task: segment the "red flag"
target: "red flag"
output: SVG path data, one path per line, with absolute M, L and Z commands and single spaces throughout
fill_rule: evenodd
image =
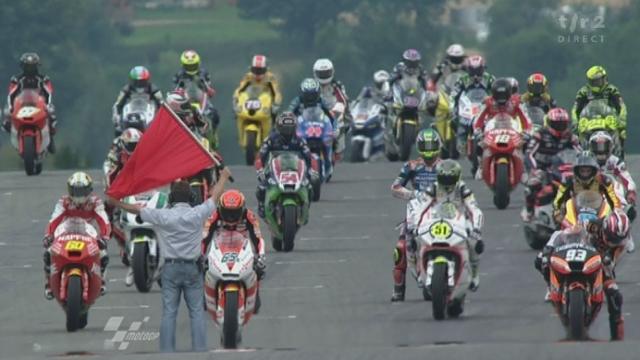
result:
M 195 136 L 177 116 L 173 111 L 163 104 L 157 113 L 154 120 L 144 134 L 132 155 L 107 191 L 107 195 L 117 199 L 150 190 L 167 184 L 179 178 L 191 176 L 204 169 L 215 165 L 216 161 L 208 150 L 203 147 Z

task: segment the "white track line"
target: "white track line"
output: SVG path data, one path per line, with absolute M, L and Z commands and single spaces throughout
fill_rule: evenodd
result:
M 32 268 L 32 265 L 30 264 L 26 264 L 22 265 L 8 265 L 0 266 L 0 269 L 25 269 Z
M 321 289 L 325 287 L 324 285 L 316 285 L 314 286 L 294 286 L 274 287 L 262 287 L 261 286 L 260 291 L 274 291 L 293 290 L 302 290 L 317 289 Z

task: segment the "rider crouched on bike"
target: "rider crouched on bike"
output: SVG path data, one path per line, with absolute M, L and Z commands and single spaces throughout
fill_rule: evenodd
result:
M 523 221 L 527 222 L 531 221 L 533 214 L 536 195 L 543 187 L 548 177 L 547 172 L 552 164 L 553 157 L 565 149 L 574 149 L 579 152 L 581 150 L 578 138 L 571 131 L 570 126 L 571 122 L 568 112 L 562 108 L 553 108 L 545 117 L 545 126 L 534 132 L 531 137 L 527 145 L 525 163 L 530 170 L 530 174 L 527 180 L 525 194 L 526 205 L 521 214 Z
M 423 215 L 432 207 L 444 201 L 450 201 L 456 203 L 458 207 L 465 210 L 464 213 L 468 220 L 472 228 L 469 238 L 469 257 L 472 273 L 472 279 L 469 288 L 473 291 L 477 290 L 480 282 L 478 269 L 479 261 L 479 256 L 484 250 L 484 243 L 481 238 L 481 232 L 484 220 L 482 211 L 479 207 L 472 191 L 461 179 L 461 175 L 462 169 L 459 163 L 454 160 L 448 159 L 440 162 L 436 167 L 436 181 L 433 185 L 428 187 L 425 191 L 420 193 L 417 201 L 410 203 L 407 209 L 407 231 L 414 233 L 418 230 L 418 227 Z M 418 282 L 424 274 L 418 274 Z
M 392 195 L 397 198 L 409 201 L 416 199 L 420 191 L 424 191 L 436 182 L 436 167 L 440 162 L 440 153 L 441 143 L 438 135 L 433 129 L 424 129 L 417 135 L 416 145 L 420 158 L 406 162 L 403 166 L 400 173 L 391 186 Z M 404 301 L 407 264 L 415 267 L 417 244 L 412 233 L 407 230 L 407 223 L 406 218 L 401 225 L 399 238 L 394 251 L 394 267 L 393 271 L 394 289 L 391 302 Z
M 258 214 L 261 218 L 265 218 L 265 201 L 267 182 L 268 180 L 265 171 L 265 167 L 268 163 L 270 153 L 278 151 L 287 151 L 296 152 L 305 162 L 307 170 L 307 177 L 309 180 L 313 173 L 313 163 L 311 152 L 305 141 L 296 135 L 297 125 L 297 117 L 291 112 L 283 112 L 277 116 L 274 130 L 262 144 L 255 162 L 255 166 L 258 178 L 258 185 L 256 193 L 258 204 Z
M 482 156 L 482 150 L 479 145 L 484 134 L 484 130 L 486 123 L 497 115 L 503 113 L 519 120 L 521 129 L 526 140 L 532 128 L 532 124 L 525 114 L 520 106 L 519 96 L 513 93 L 512 85 L 508 79 L 501 78 L 493 82 L 491 88 L 491 96 L 484 99 L 484 108 L 473 123 L 473 129 L 477 161 L 473 165 L 473 170 L 477 179 L 481 179 L 481 169 L 477 168 Z
M 322 98 L 320 92 L 320 85 L 317 80 L 310 78 L 306 78 L 301 82 L 300 89 L 300 94 L 292 100 L 288 110 L 297 116 L 302 115 L 304 109 L 316 107 L 320 107 L 323 112 L 330 120 L 332 127 L 335 127 L 335 120 L 330 110 Z
M 215 238 L 217 230 L 240 232 L 245 238 L 249 238 L 252 245 L 254 256 L 254 270 L 259 281 L 265 277 L 266 262 L 264 241 L 260 229 L 259 221 L 251 210 L 247 208 L 244 195 L 239 190 L 227 190 L 222 194 L 218 200 L 218 206 L 209 219 L 210 226 L 207 236 L 203 239 L 202 246 L 203 255 L 207 255 L 207 250 L 211 242 Z M 258 313 L 260 305 L 259 289 L 256 298 L 255 313 Z
M 124 130 L 121 126 L 122 118 L 122 112 L 130 97 L 134 94 L 147 94 L 150 100 L 154 101 L 158 109 L 163 101 L 163 96 L 158 87 L 151 82 L 151 74 L 148 69 L 143 66 L 136 66 L 129 71 L 129 83 L 122 88 L 113 106 L 112 117 L 117 136 Z
M 589 146 L 590 150 L 595 156 L 601 171 L 614 177 L 622 186 L 624 190 L 624 194 L 619 194 L 620 198 L 626 200 L 627 205 L 632 206 L 628 213 L 629 217 L 632 222 L 636 216 L 635 208 L 637 197 L 637 190 L 635 182 L 632 177 L 627 168 L 625 161 L 612 154 L 613 144 L 613 139 L 607 132 L 599 131 L 593 134 L 589 140 Z
M 104 275 L 109 259 L 107 252 L 107 242 L 111 234 L 111 226 L 102 200 L 93 194 L 93 187 L 92 180 L 89 175 L 83 172 L 75 172 L 67 181 L 67 185 L 68 195 L 63 196 L 57 203 L 51 216 L 43 241 L 45 250 L 43 258 L 44 262 L 45 282 L 45 298 L 49 300 L 53 299 L 53 294 L 48 284 L 48 281 L 51 274 L 51 259 L 50 248 L 54 239 L 54 234 L 58 226 L 68 218 L 74 218 L 78 217 L 88 221 L 91 225 L 95 227 L 99 235 L 97 241 L 101 256 L 100 267 L 102 282 L 101 292 L 103 295 L 106 291 Z
M 546 115 L 550 109 L 557 107 L 557 103 L 549 93 L 549 84 L 545 75 L 541 73 L 534 73 L 529 76 L 527 80 L 527 90 L 520 98 L 521 102 L 526 105 L 532 107 L 538 107 L 542 109 Z
M 214 132 L 217 128 L 220 121 L 218 112 L 213 106 L 211 100 L 215 95 L 216 92 L 211 83 L 211 79 L 208 71 L 200 67 L 201 60 L 199 54 L 193 50 L 185 50 L 181 55 L 180 59 L 182 68 L 174 77 L 174 84 L 176 85 L 176 89 L 182 89 L 184 85 L 184 80 L 190 80 L 196 82 L 197 86 L 204 92 L 209 99 L 207 103 L 207 109 L 201 109 L 210 122 Z
M 436 66 L 432 71 L 429 77 L 427 88 L 430 91 L 436 91 L 436 85 L 441 78 L 447 75 L 464 69 L 464 63 L 467 57 L 463 46 L 459 44 L 455 43 L 449 46 L 446 50 L 446 57 L 439 63 Z
M 270 92 L 272 103 L 272 114 L 276 114 L 282 103 L 282 97 L 279 84 L 274 74 L 268 68 L 266 55 L 254 55 L 252 61 L 250 69 L 241 80 L 233 95 L 234 103 L 236 102 L 241 93 L 251 86 L 266 86 Z
M 483 89 L 487 94 L 491 91 L 493 82 L 495 81 L 495 77 L 486 71 L 486 64 L 484 58 L 479 55 L 472 55 L 465 59 L 463 68 L 465 69 L 466 73 L 461 76 L 456 83 L 451 93 L 451 100 L 454 115 L 458 113 L 459 100 L 463 93 L 467 92 L 473 89 Z
M 624 320 L 622 312 L 623 297 L 615 281 L 615 263 L 623 252 L 626 243 L 629 239 L 630 221 L 623 211 L 616 209 L 602 220 L 586 224 L 590 244 L 596 248 L 603 259 L 604 266 L 604 289 L 609 317 L 610 336 L 612 341 L 624 340 Z M 549 264 L 551 255 L 556 248 L 565 244 L 582 241 L 574 238 L 581 235 L 584 226 L 580 224 L 574 227 L 555 232 L 543 249 L 537 256 L 534 264 L 536 269 L 541 272 L 545 280 L 549 285 L 550 275 Z
M 4 110 L 4 117 L 2 127 L 8 134 L 11 130 L 11 116 L 15 99 L 24 89 L 37 89 L 44 98 L 46 103 L 50 130 L 50 143 L 47 150 L 50 154 L 55 154 L 54 136 L 56 132 L 57 119 L 54 106 L 52 102 L 53 86 L 48 76 L 39 73 L 40 57 L 35 53 L 28 52 L 21 55 L 20 60 L 21 74 L 12 76 L 9 87 L 6 106 Z
M 586 191 L 594 191 L 601 194 L 608 203 L 611 209 L 622 209 L 622 202 L 615 190 L 615 180 L 602 172 L 593 154 L 589 151 L 583 151 L 578 157 L 576 163 L 573 168 L 574 175 L 563 184 L 560 185 L 553 203 L 554 211 L 554 218 L 557 224 L 561 224 L 563 220 L 566 202 L 581 192 Z

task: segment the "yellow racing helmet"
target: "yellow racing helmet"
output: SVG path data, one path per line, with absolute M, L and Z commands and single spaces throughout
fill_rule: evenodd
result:
M 181 55 L 180 59 L 182 67 L 187 74 L 191 75 L 195 75 L 199 72 L 200 62 L 201 62 L 200 57 L 196 51 L 192 50 L 185 50 Z

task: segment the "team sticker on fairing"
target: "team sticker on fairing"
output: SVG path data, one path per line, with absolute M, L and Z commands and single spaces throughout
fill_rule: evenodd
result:
M 453 229 L 449 223 L 445 221 L 439 221 L 432 224 L 429 229 L 431 236 L 437 239 L 448 239 L 453 233 Z

